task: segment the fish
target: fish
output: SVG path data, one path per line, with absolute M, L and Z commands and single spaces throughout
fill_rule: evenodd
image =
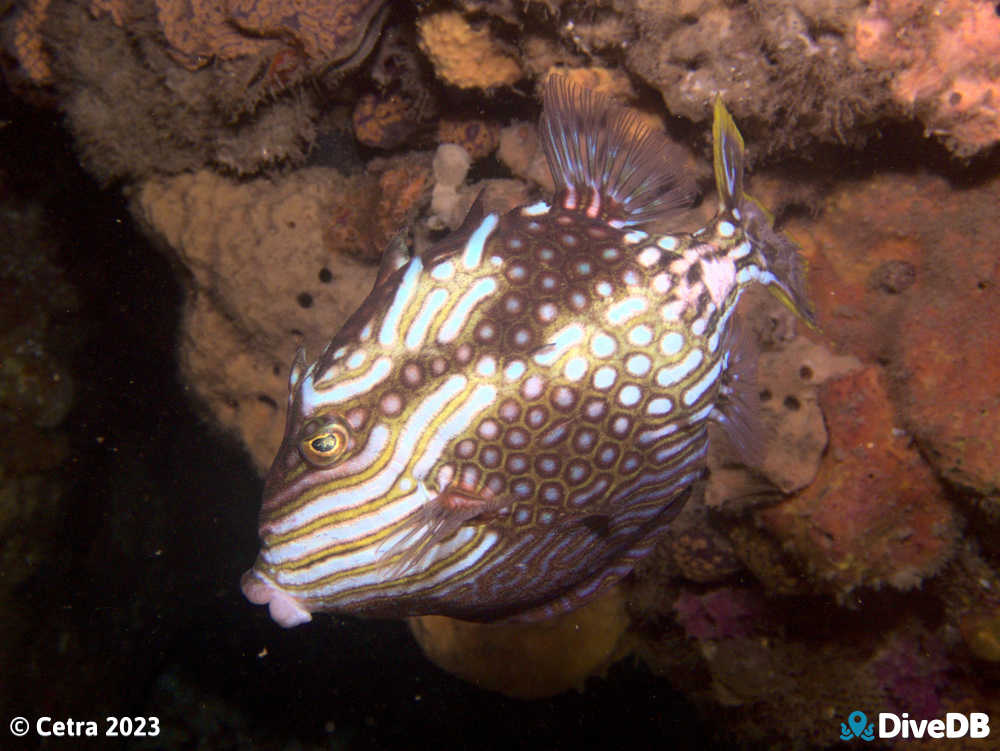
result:
M 758 456 L 762 437 L 753 411 L 752 360 L 732 316 L 745 288 L 761 283 L 811 326 L 816 322 L 805 290 L 806 268 L 794 242 L 775 229 L 772 216 L 743 191 L 744 141 L 720 97 L 714 105 L 713 150 L 719 209 L 713 220 L 694 233 L 653 234 L 644 227 L 675 225 L 696 194 L 668 138 L 644 125 L 637 113 L 559 76 L 549 76 L 543 97 L 540 137 L 557 189 L 552 199 L 488 215 L 477 201 L 460 229 L 418 255 L 397 241 L 385 251 L 372 292 L 311 365 L 300 348 L 290 369 L 287 419 L 283 441 L 265 481 L 259 527 L 261 551 L 241 580 L 243 594 L 285 628 L 308 622 L 316 611 L 387 618 L 434 614 L 474 621 L 535 621 L 574 609 L 627 575 L 654 547 L 706 471 L 709 424 L 715 422 L 748 459 Z

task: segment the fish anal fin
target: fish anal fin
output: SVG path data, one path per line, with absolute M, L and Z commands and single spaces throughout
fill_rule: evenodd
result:
M 631 226 L 672 217 L 689 206 L 695 193 L 693 183 L 681 171 L 682 159 L 678 148 L 663 135 L 647 127 L 636 113 L 617 104 L 607 97 L 576 86 L 563 76 L 551 75 L 546 82 L 543 115 L 539 126 L 540 138 L 557 190 L 557 202 L 565 208 L 584 211 L 589 217 L 606 221 L 618 227 Z
M 766 453 L 766 439 L 761 418 L 756 381 L 758 352 L 752 340 L 752 332 L 737 320 L 731 321 L 724 337 L 724 348 L 728 351 L 726 367 L 721 376 L 721 386 L 715 407 L 710 416 L 721 428 L 745 465 L 752 467 L 761 467 Z

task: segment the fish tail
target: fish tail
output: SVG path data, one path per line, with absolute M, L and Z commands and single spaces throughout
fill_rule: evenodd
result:
M 690 205 L 695 194 L 693 183 L 679 168 L 683 160 L 678 148 L 660 133 L 647 127 L 635 112 L 620 106 L 607 97 L 576 86 L 563 76 L 551 75 L 546 83 L 543 114 L 540 124 L 541 141 L 557 188 L 556 202 L 566 209 L 583 211 L 591 218 L 604 220 L 616 227 L 634 226 L 671 217 Z
M 714 170 L 723 219 L 739 222 L 753 246 L 757 249 L 766 267 L 758 278 L 780 301 L 799 316 L 812 328 L 817 328 L 815 315 L 806 291 L 807 264 L 795 242 L 774 227 L 774 218 L 762 205 L 744 192 L 745 147 L 743 139 L 720 96 L 715 100 L 713 130 Z
M 722 100 L 721 96 L 717 96 L 714 107 L 713 134 L 714 169 L 715 178 L 721 206 L 723 211 L 739 219 L 745 198 L 743 191 L 743 182 L 745 151 L 744 140 Z

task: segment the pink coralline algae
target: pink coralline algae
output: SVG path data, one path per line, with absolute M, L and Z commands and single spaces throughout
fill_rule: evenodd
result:
M 758 622 L 763 612 L 763 605 L 758 596 L 748 590 L 728 588 L 717 589 L 698 596 L 687 590 L 681 592 L 674 604 L 676 618 L 688 636 L 700 640 L 746 638 L 758 630 Z

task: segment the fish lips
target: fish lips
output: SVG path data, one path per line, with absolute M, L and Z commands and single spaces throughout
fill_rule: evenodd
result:
M 250 569 L 243 574 L 240 584 L 243 594 L 251 603 L 259 605 L 268 605 L 269 613 L 272 619 L 279 625 L 285 628 L 290 628 L 312 620 L 311 614 L 302 606 L 298 600 L 280 587 L 269 578 L 255 569 Z

